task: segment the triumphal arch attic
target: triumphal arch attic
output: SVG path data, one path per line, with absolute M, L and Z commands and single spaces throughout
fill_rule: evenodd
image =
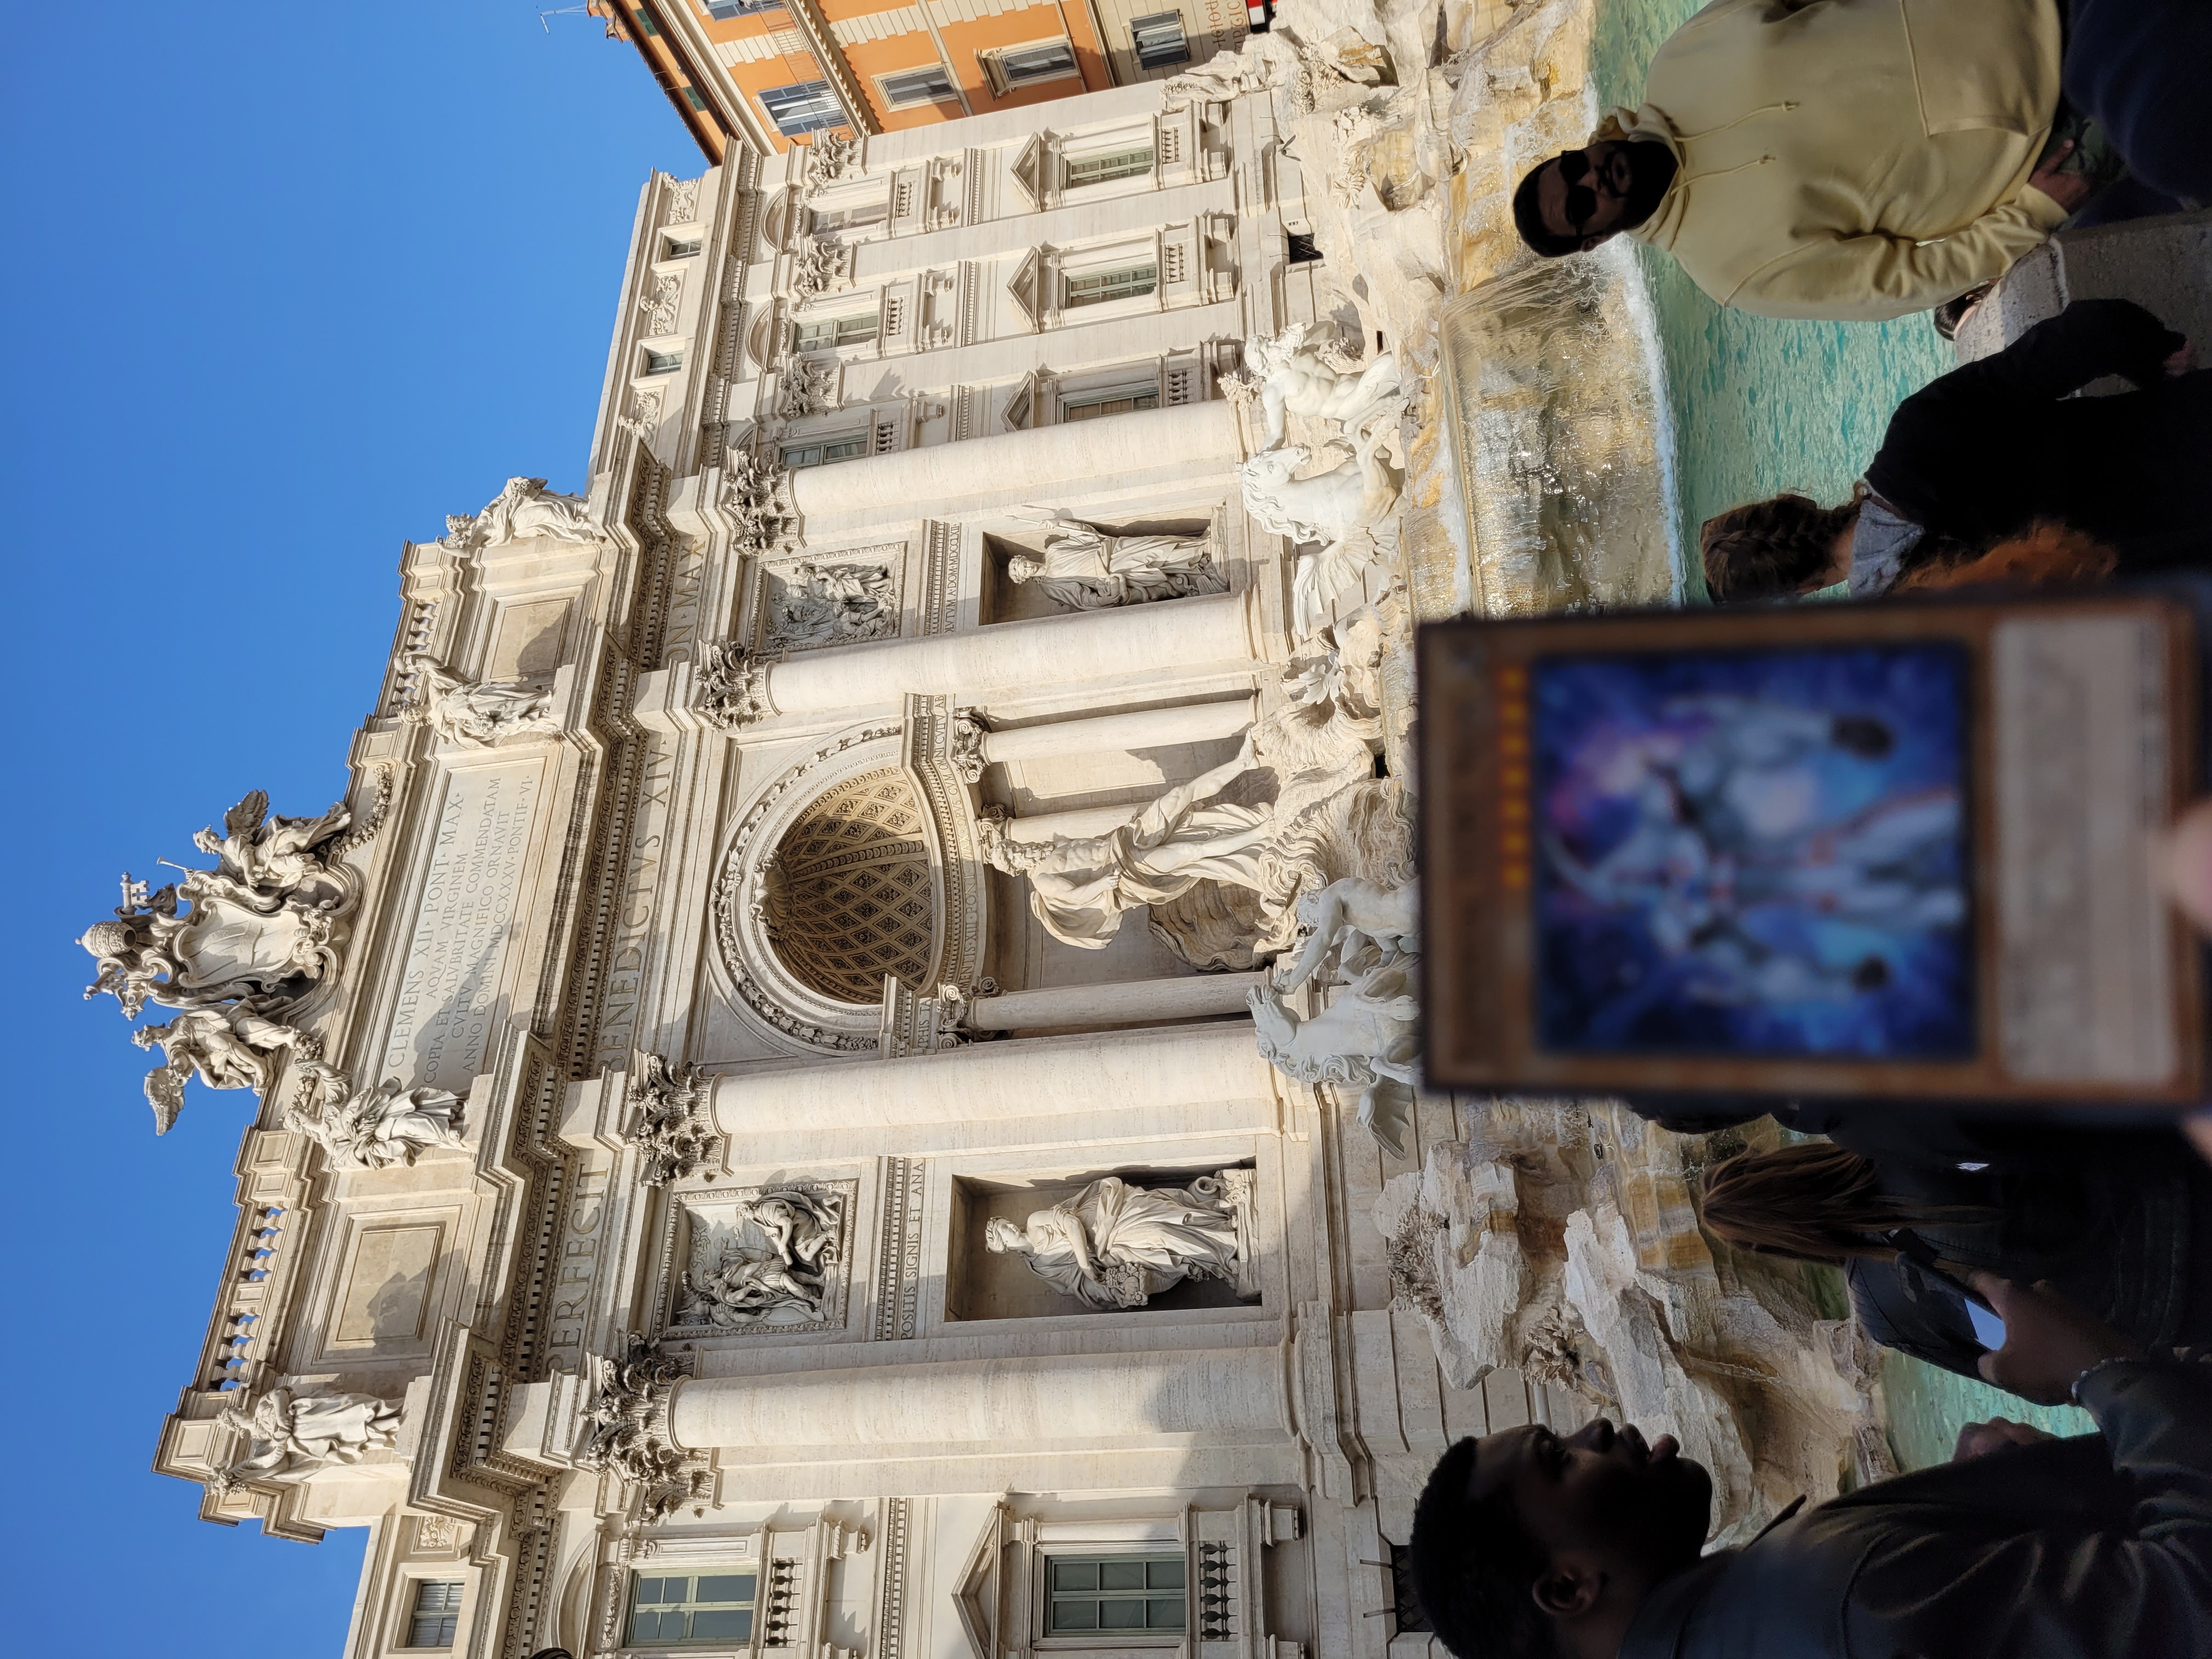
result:
M 204 1488 L 203 1516 L 310 1542 L 334 1526 L 372 1532 L 348 1652 L 900 1659 L 1426 1657 L 1396 1572 L 1419 1482 L 1450 1439 L 1618 1399 L 1712 1464 L 1725 1523 L 1751 1528 L 1797 1490 L 1830 1488 L 1867 1422 L 1850 1355 L 1808 1345 L 1786 1404 L 1741 1412 L 1750 1347 L 1808 1312 L 1721 1282 L 1696 1233 L 1674 1143 L 1606 1106 L 1464 1110 L 1415 1086 L 1409 624 L 1537 578 L 1437 436 L 1443 265 L 1389 40 L 1334 27 L 1308 40 L 1284 28 L 1189 73 L 1021 110 L 752 155 L 641 190 L 583 495 L 525 477 L 402 555 L 394 646 L 335 805 L 247 798 L 195 837 L 198 867 L 171 887 L 134 879 L 82 940 L 149 1054 L 155 1122 L 258 1102 L 238 1157 L 240 1224 L 155 1464 Z M 1639 357 L 1605 342 L 1633 300 L 1616 270 L 1553 309 L 1632 380 Z M 1485 404 L 1516 446 L 1584 442 L 1529 395 Z M 1628 378 L 1604 441 L 1648 456 Z M 1664 569 L 1616 569 L 1617 598 L 1662 592 Z M 1656 466 L 1584 466 L 1632 494 Z

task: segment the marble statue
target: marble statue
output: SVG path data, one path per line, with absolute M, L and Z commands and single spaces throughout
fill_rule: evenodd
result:
M 185 1081 L 195 1075 L 207 1087 L 221 1090 L 249 1088 L 261 1093 L 268 1088 L 277 1049 L 289 1048 L 312 1054 L 319 1046 L 305 1034 L 240 1004 L 228 1010 L 185 1010 L 165 1024 L 143 1027 L 131 1033 L 134 1044 L 144 1050 L 161 1049 L 165 1064 L 147 1074 L 143 1088 L 155 1115 L 156 1135 L 167 1133 L 181 1110 Z
M 1186 1279 L 1227 1280 L 1244 1297 L 1257 1294 L 1250 1231 L 1251 1171 L 1226 1170 L 1194 1180 L 1188 1188 L 1142 1188 L 1109 1176 L 1090 1183 L 1071 1201 L 1033 1212 L 1021 1228 L 1004 1218 L 992 1217 L 985 1229 L 985 1247 L 994 1253 L 1018 1255 L 1032 1271 L 1064 1294 L 1100 1310 L 1142 1307 L 1149 1297 Z
M 247 1440 L 247 1451 L 230 1464 L 230 1472 L 273 1475 L 333 1463 L 353 1463 L 368 1451 L 387 1449 L 394 1444 L 400 1409 L 372 1395 L 349 1393 L 322 1397 L 301 1397 L 289 1389 L 277 1386 L 246 1406 L 225 1404 L 215 1420 Z
M 1056 939 L 1084 950 L 1104 949 L 1114 937 L 1124 914 L 1135 907 L 1168 903 L 1208 880 L 1252 889 L 1260 885 L 1260 864 L 1273 823 L 1271 811 L 1224 803 L 1202 804 L 1251 764 L 1243 753 L 1228 763 L 1165 793 L 1125 823 L 1103 836 L 1034 842 L 1013 839 L 992 818 L 979 821 L 985 860 L 1006 873 L 1029 878 L 1032 913 Z
M 428 725 L 446 741 L 472 746 L 490 746 L 514 736 L 556 732 L 562 729 L 561 720 L 550 708 L 551 690 L 521 678 L 469 682 L 421 653 L 406 659 L 404 667 L 415 676 L 413 696 L 399 710 L 403 720 Z
M 1361 960 L 1371 949 L 1378 962 L 1394 962 L 1400 957 L 1419 954 L 1418 890 L 1411 884 L 1389 890 L 1360 877 L 1346 877 L 1300 897 L 1295 909 L 1299 922 L 1307 931 L 1287 973 L 1278 981 L 1282 990 L 1294 989 L 1311 978 L 1333 958 L 1341 965 Z
M 830 1267 L 837 1261 L 838 1217 L 823 1196 L 799 1188 L 769 1191 L 744 1206 L 741 1213 L 764 1241 L 757 1245 L 734 1243 L 726 1249 L 721 1263 L 695 1279 L 687 1272 L 682 1283 L 691 1299 L 680 1316 L 683 1323 L 738 1328 L 758 1324 L 781 1310 L 792 1310 L 808 1321 L 821 1318 L 827 1305 Z
M 1413 988 L 1413 960 L 1402 958 L 1374 965 L 1339 991 L 1334 1000 L 1319 1013 L 1303 1018 L 1287 1006 L 1282 991 L 1272 985 L 1255 986 L 1248 994 L 1261 1056 L 1295 1082 L 1357 1086 L 1358 1121 L 1394 1152 L 1403 1155 L 1402 1128 L 1382 1089 L 1385 1080 L 1417 1085 L 1419 1003 Z
M 337 1166 L 376 1169 L 412 1165 L 422 1152 L 436 1149 L 465 1149 L 461 1130 L 464 1097 L 434 1088 L 402 1089 L 396 1079 L 364 1091 L 352 1091 L 343 1073 L 312 1060 L 302 1066 L 301 1099 L 286 1111 L 285 1127 L 320 1144 Z
M 1310 111 L 1323 87 L 1372 87 L 1382 83 L 1389 59 L 1381 47 L 1346 29 L 1329 31 L 1325 43 L 1316 46 L 1299 40 L 1285 24 L 1279 22 L 1270 31 L 1249 36 L 1238 52 L 1219 52 L 1197 68 L 1169 78 L 1164 84 L 1162 109 L 1173 112 L 1194 102 L 1227 103 L 1249 92 L 1288 89 L 1292 114 Z
M 1048 535 L 1042 557 L 1018 554 L 1008 560 L 1007 574 L 1015 583 L 1030 583 L 1054 601 L 1072 610 L 1095 610 L 1227 590 L 1226 575 L 1209 555 L 1209 538 L 1164 535 L 1118 536 L 1057 510 L 1042 514 L 1027 509 L 1054 527 Z
M 767 634 L 770 643 L 794 649 L 854 643 L 885 635 L 896 628 L 890 569 L 882 565 L 801 563 L 785 575 L 771 579 Z
M 509 477 L 498 496 L 475 515 L 449 515 L 442 544 L 457 552 L 467 552 L 538 537 L 577 544 L 596 543 L 599 534 L 589 518 L 587 505 L 582 499 L 549 491 L 546 478 Z
M 1263 448 L 1272 450 L 1284 444 L 1289 413 L 1333 421 L 1347 429 L 1364 425 L 1373 415 L 1395 410 L 1401 403 L 1401 380 L 1394 354 L 1380 353 L 1356 373 L 1330 361 L 1336 338 L 1334 323 L 1327 319 L 1293 325 L 1272 337 L 1261 336 L 1245 342 L 1244 356 L 1247 369 L 1259 378 L 1266 441 Z
M 1405 475 L 1382 453 L 1393 429 L 1386 416 L 1376 414 L 1362 429 L 1350 457 L 1327 471 L 1303 479 L 1291 476 L 1313 458 L 1310 451 L 1297 444 L 1271 448 L 1238 465 L 1237 473 L 1247 511 L 1261 528 L 1297 542 L 1322 544 L 1297 554 L 1292 583 L 1293 638 L 1309 640 L 1326 626 L 1335 594 L 1364 569 L 1379 550 L 1371 532 L 1390 516 L 1398 501 Z

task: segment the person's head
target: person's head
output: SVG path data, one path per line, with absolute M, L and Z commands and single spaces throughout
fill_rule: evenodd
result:
M 1024 555 L 1015 555 L 1008 560 L 1006 569 L 1010 580 L 1018 584 L 1026 582 L 1037 574 L 1042 568 L 1041 562 L 1035 557 Z
M 1638 1431 L 1600 1419 L 1565 1437 L 1534 1424 L 1456 1443 L 1436 1465 L 1415 1509 L 1410 1548 L 1414 1587 L 1434 1632 L 1459 1659 L 1547 1659 L 1560 1651 L 1561 1638 L 1621 1631 L 1650 1588 L 1698 1560 L 1710 1522 L 1710 1475 L 1664 1435 L 1648 1445 Z
M 1644 223 L 1656 212 L 1675 174 L 1677 164 L 1672 153 L 1663 143 L 1610 138 L 1595 140 L 1583 149 L 1565 152 L 1533 169 L 1521 179 L 1512 198 L 1513 222 L 1524 244 L 1540 255 L 1553 258 L 1595 248 L 1613 235 Z
M 1863 760 L 1875 761 L 1887 757 L 1894 746 L 1894 736 L 1889 726 L 1881 720 L 1864 715 L 1844 715 L 1836 717 L 1831 726 L 1831 738 L 1835 746 Z
M 1700 531 L 1701 558 L 1709 596 L 1720 604 L 1775 599 L 1817 589 L 1843 579 L 1849 570 L 1849 536 L 1856 523 L 1860 497 L 1828 509 L 1804 495 L 1785 492 L 1770 499 L 1731 508 L 1705 521 Z
M 1911 1204 L 1883 1194 L 1876 1165 L 1856 1154 L 1826 1141 L 1807 1141 L 1772 1149 L 1740 1153 L 1713 1166 L 1705 1174 L 1702 1218 L 1709 1231 L 1738 1248 L 1839 1267 L 1854 1256 L 1893 1261 L 1897 1252 L 1879 1237 L 1894 1229 L 1984 1222 L 1992 1212 L 1978 1206 Z M 1878 989 L 1890 982 L 1890 969 L 1879 957 L 1869 957 L 1854 970 L 1853 983 L 1863 989 Z
M 985 1231 L 985 1245 L 991 1253 L 1026 1253 L 1027 1239 L 1024 1231 L 1006 1218 L 994 1217 L 987 1220 Z

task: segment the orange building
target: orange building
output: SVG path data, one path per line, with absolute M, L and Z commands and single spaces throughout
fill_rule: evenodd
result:
M 844 130 L 856 137 L 994 112 L 1139 80 L 1164 79 L 1239 45 L 1249 33 L 1245 0 L 590 0 L 589 11 L 606 21 L 608 35 L 633 42 L 711 162 L 720 163 L 732 138 L 763 151 L 782 149 L 817 131 Z

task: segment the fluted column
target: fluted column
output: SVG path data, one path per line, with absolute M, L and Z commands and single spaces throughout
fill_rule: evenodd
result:
M 998 624 L 954 634 L 902 638 L 811 652 L 767 666 L 761 678 L 768 713 L 800 715 L 894 703 L 909 693 L 986 702 L 994 692 L 1031 691 L 1152 672 L 1237 667 L 1261 656 L 1250 593 L 1212 595 Z
M 1138 816 L 1149 803 L 1134 802 L 1112 805 L 1077 809 L 1063 811 L 1009 818 L 1004 821 L 1005 832 L 1011 839 L 1045 842 L 1059 836 L 1077 840 L 1106 834 Z
M 895 1364 L 692 1379 L 677 1383 L 669 1418 L 672 1437 L 686 1451 L 768 1449 L 832 1443 L 852 1454 L 872 1449 L 960 1446 L 1001 1449 L 1064 1449 L 1071 1441 L 1161 1446 L 1271 1444 L 1291 1439 L 1282 1351 L 1269 1346 L 1091 1355 L 1053 1355 L 916 1364 Z
M 985 1043 L 896 1060 L 725 1074 L 714 1079 L 710 1104 L 716 1127 L 723 1135 L 746 1139 L 769 1127 L 784 1133 L 937 1124 L 986 1124 L 994 1120 L 1062 1116 L 1079 1122 L 1103 1115 L 1185 1113 L 1198 1123 L 1250 1124 L 1254 1104 L 1274 1100 L 1271 1068 L 1258 1054 L 1251 1025 L 1243 1020 L 1222 1024 L 1006 1043 Z
M 997 1030 L 1108 1024 L 1177 1019 L 1246 1012 L 1248 992 L 1265 980 L 1262 972 L 1181 975 L 1146 980 L 1017 990 L 975 1000 L 967 1015 L 967 1024 L 977 1030 Z

